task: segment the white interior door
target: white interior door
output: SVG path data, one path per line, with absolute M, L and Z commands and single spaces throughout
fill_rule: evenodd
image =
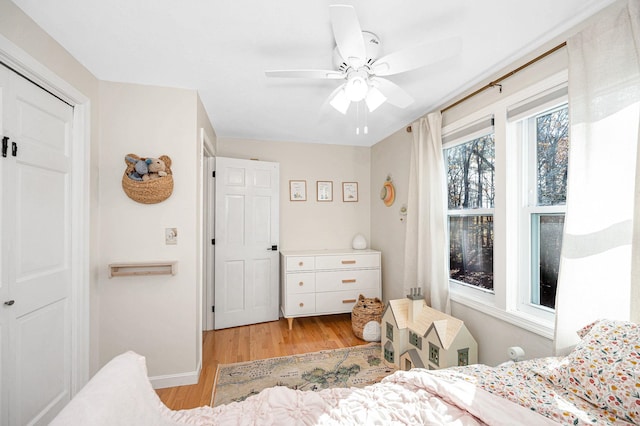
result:
M 7 157 L 1 157 L 3 189 L 2 194 L 2 230 L 1 287 L 0 326 L 2 337 L 2 375 L 3 401 L 2 424 L 16 425 L 33 424 L 47 424 L 70 399 L 71 373 L 71 230 L 71 153 L 73 108 L 60 100 L 4 67 L 0 66 L 0 82 L 2 86 L 2 134 L 8 138 Z
M 279 163 L 216 157 L 215 213 L 215 329 L 277 320 L 279 316 L 279 219 Z

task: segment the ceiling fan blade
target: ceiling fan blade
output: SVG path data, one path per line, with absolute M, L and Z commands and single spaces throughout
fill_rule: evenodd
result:
M 297 78 L 305 78 L 328 79 L 341 79 L 345 77 L 342 72 L 332 70 L 299 69 L 301 70 L 269 70 L 265 71 L 265 75 L 268 77 Z
M 354 68 L 358 68 L 363 65 L 366 59 L 366 50 L 361 28 L 354 8 L 349 5 L 329 5 L 330 15 L 334 35 L 338 50 L 343 59 Z
M 405 108 L 414 102 L 414 100 L 406 91 L 390 81 L 382 78 L 371 78 L 372 82 L 387 99 L 388 102 L 400 108 Z
M 375 61 L 372 67 L 373 74 L 379 76 L 385 76 L 405 72 L 431 64 L 458 54 L 461 49 L 462 43 L 460 37 L 456 37 L 440 41 L 426 43 L 416 46 L 403 49 L 381 57 Z

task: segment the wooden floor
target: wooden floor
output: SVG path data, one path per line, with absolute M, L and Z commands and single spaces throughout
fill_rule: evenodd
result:
M 287 320 L 282 318 L 279 321 L 205 332 L 203 336 L 203 366 L 198 384 L 156 390 L 162 401 L 171 409 L 188 409 L 210 404 L 213 385 L 218 364 L 225 364 L 332 349 L 362 345 L 368 343 L 357 338 L 352 332 L 350 313 L 326 316 L 302 318 L 295 319 L 292 331 L 288 329 Z

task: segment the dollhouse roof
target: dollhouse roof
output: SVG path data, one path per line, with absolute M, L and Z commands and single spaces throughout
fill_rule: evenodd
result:
M 412 301 L 407 298 L 389 301 L 387 309 L 390 310 L 399 329 L 403 329 L 407 328 L 416 333 L 424 337 L 433 331 L 439 340 L 442 348 L 447 351 L 464 325 L 463 321 L 446 314 L 427 306 L 423 299 L 421 310 L 413 322 L 409 317 L 409 306 Z

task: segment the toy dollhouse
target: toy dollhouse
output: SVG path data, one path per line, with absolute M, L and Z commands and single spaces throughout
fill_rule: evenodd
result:
M 420 368 L 437 369 L 477 363 L 477 343 L 462 321 L 458 319 L 427 306 L 419 288 L 412 288 L 407 298 L 389 301 L 382 317 L 381 344 L 385 363 L 399 369 L 408 370 L 415 367 Z

